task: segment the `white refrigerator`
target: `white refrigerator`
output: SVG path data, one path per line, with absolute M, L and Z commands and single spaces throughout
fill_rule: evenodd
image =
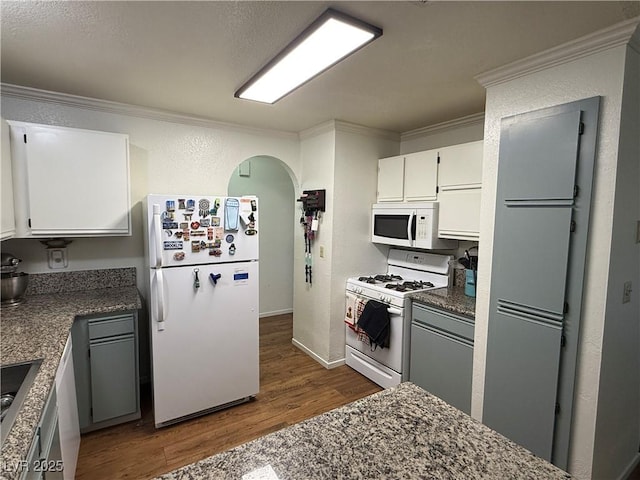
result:
M 145 207 L 145 246 L 149 277 L 149 305 L 154 415 L 157 428 L 249 400 L 259 392 L 258 270 L 258 202 L 256 197 L 240 197 L 185 195 L 148 195 Z

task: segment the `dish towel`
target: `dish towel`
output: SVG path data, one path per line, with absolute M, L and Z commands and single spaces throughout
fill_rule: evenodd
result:
M 384 348 L 389 348 L 390 332 L 390 319 L 387 305 L 370 299 L 366 304 L 357 322 L 357 327 L 361 329 L 366 333 L 370 340 L 370 344 L 374 351 L 377 347 Z

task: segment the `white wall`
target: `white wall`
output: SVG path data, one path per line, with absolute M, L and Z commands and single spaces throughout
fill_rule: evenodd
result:
M 612 237 L 607 292 L 605 322 L 603 334 L 600 376 L 592 474 L 592 478 L 615 478 L 619 476 L 622 468 L 638 457 L 640 410 L 640 383 L 638 379 L 640 372 L 640 303 L 638 291 L 640 287 L 640 246 L 636 243 L 636 223 L 640 218 L 640 54 L 627 46 L 627 59 L 624 78 L 620 140 L 616 173 Z M 623 284 L 632 280 L 633 290 L 630 303 L 622 303 Z
M 282 162 L 276 158 L 260 156 L 245 160 L 241 165 L 249 167 L 249 176 L 240 176 L 237 168 L 229 180 L 228 194 L 236 196 L 245 195 L 257 195 L 259 203 L 259 238 L 260 260 L 259 310 L 261 317 L 293 312 L 293 263 L 294 229 L 296 200 L 293 180 Z
M 299 175 L 298 140 L 296 135 L 245 128 L 177 116 L 173 116 L 102 101 L 87 101 L 74 97 L 27 90 L 20 97 L 2 90 L 2 114 L 5 119 L 124 133 L 130 136 L 130 163 L 133 235 L 128 237 L 77 239 L 68 247 L 69 271 L 130 266 L 138 268 L 138 286 L 143 293 L 146 289 L 143 277 L 142 209 L 141 202 L 148 193 L 190 193 L 197 194 L 226 193 L 229 179 L 237 165 L 249 157 L 266 155 L 281 159 L 295 175 Z M 13 239 L 2 243 L 2 249 L 14 253 L 24 260 L 20 268 L 29 273 L 52 272 L 47 265 L 45 248 L 36 240 Z M 52 202 L 55 198 L 55 185 L 51 185 Z
M 398 153 L 399 139 L 395 135 L 340 122 L 331 121 L 301 133 L 302 189 L 326 189 L 327 200 L 326 211 L 321 218 L 319 232 L 313 246 L 313 286 L 304 282 L 304 247 L 301 228 L 296 236 L 294 267 L 294 343 L 326 367 L 330 368 L 344 363 L 345 334 L 344 329 L 344 298 L 346 278 L 371 270 L 385 269 L 386 253 L 369 242 L 369 215 L 371 204 L 375 201 L 377 178 L 377 159 Z M 319 256 L 320 246 L 324 247 L 324 259 Z
M 312 284 L 305 283 L 305 250 L 302 226 L 298 228 L 294 241 L 294 293 L 293 342 L 318 361 L 328 367 L 330 347 L 330 320 L 331 272 L 330 252 L 332 248 L 333 226 L 333 217 L 335 202 L 333 180 L 334 176 L 335 134 L 332 128 L 322 127 L 301 133 L 300 152 L 302 179 L 299 193 L 305 190 L 326 189 L 326 211 L 320 216 L 318 233 L 312 245 Z M 323 259 L 319 257 L 320 246 L 324 247 L 326 255 Z
M 608 317 L 607 307 L 609 282 L 616 274 L 610 261 L 612 254 L 612 236 L 618 165 L 623 76 L 625 61 L 626 47 L 618 42 L 617 46 L 595 49 L 591 55 L 577 54 L 569 61 L 551 63 L 545 67 L 532 69 L 525 74 L 508 76 L 504 81 L 488 81 L 485 117 L 483 191 L 481 215 L 481 237 L 476 318 L 472 414 L 476 418 L 481 418 L 484 380 L 494 219 L 501 118 L 598 95 L 602 97 L 586 267 L 582 315 L 580 347 L 575 392 L 574 418 L 568 471 L 578 478 L 590 478 L 594 470 L 593 464 L 595 425 L 601 411 L 609 411 L 614 405 L 598 405 L 601 364 L 605 321 Z M 624 376 L 637 397 L 638 387 L 637 361 L 624 371 L 610 372 L 618 378 Z M 618 412 L 638 429 L 637 402 L 633 411 Z M 638 338 L 637 325 L 627 325 L 620 330 Z M 624 461 L 611 463 L 611 469 L 625 468 Z M 614 301 L 621 302 L 621 292 L 615 288 Z M 514 72 L 505 67 L 505 74 Z M 611 351 L 612 358 L 616 358 L 616 351 Z

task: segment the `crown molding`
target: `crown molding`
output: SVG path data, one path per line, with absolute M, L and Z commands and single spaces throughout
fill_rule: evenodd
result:
M 637 46 L 640 42 L 636 39 L 632 41 L 632 37 L 640 22 L 640 16 L 631 19 L 544 51 L 480 74 L 473 78 L 486 88 L 510 81 L 539 71 L 563 64 L 609 49 L 628 44 Z
M 466 116 L 456 119 L 408 131 L 401 134 L 401 141 L 408 141 L 416 138 L 446 131 L 479 124 L 484 124 L 484 120 L 485 116 L 483 111 L 478 113 Z
M 330 120 L 300 132 L 298 137 L 301 139 L 305 139 L 320 135 L 329 132 L 338 132 L 353 133 L 378 138 L 382 138 L 396 141 L 400 141 L 400 134 L 391 131 L 373 128 L 347 122 L 338 120 Z
M 165 110 L 157 109 L 93 98 L 74 95 L 58 92 L 44 90 L 12 84 L 0 83 L 0 94 L 4 97 L 10 97 L 84 109 L 167 122 L 215 129 L 230 130 L 243 133 L 271 136 L 293 139 L 297 139 L 297 133 L 277 130 L 264 129 L 223 122 L 201 117 L 181 114 Z

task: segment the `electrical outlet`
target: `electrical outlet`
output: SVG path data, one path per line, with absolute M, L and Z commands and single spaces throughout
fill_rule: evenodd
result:
M 66 248 L 47 248 L 48 260 L 48 265 L 50 269 L 63 269 L 68 267 L 68 262 Z
M 632 283 L 631 281 L 628 281 L 624 283 L 623 290 L 623 296 L 622 303 L 627 303 L 631 301 Z

